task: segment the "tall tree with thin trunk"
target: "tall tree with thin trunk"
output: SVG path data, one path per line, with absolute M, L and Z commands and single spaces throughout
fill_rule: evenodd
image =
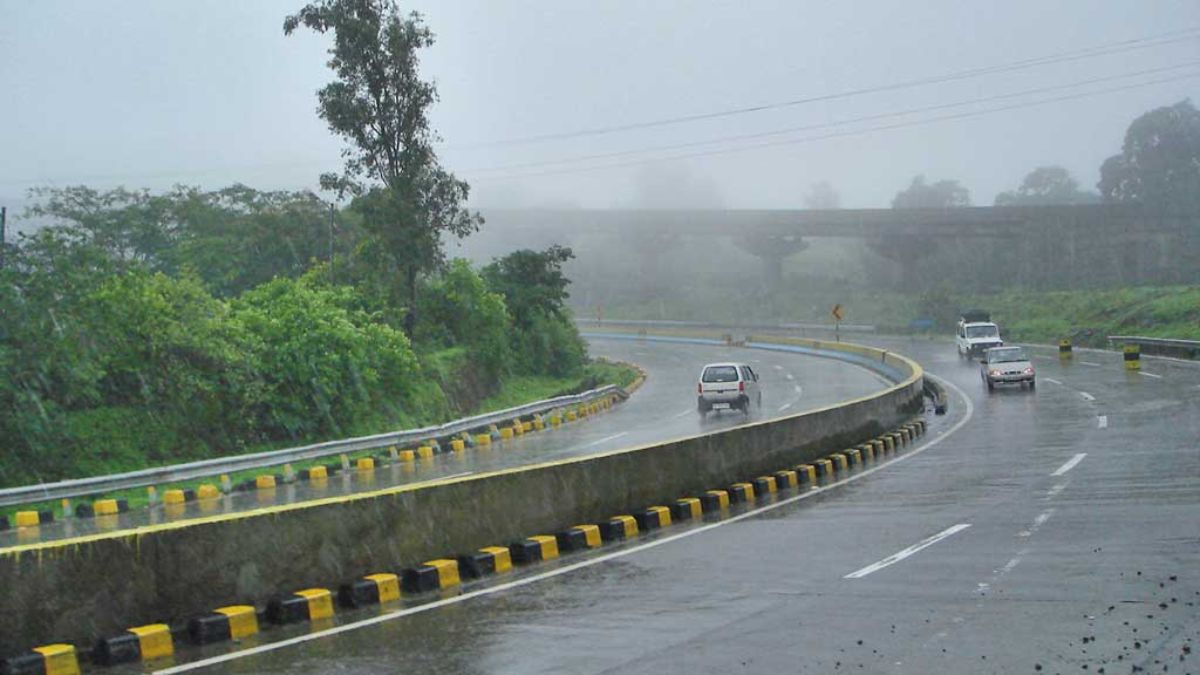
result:
M 322 0 L 310 3 L 284 21 L 284 32 L 289 35 L 301 25 L 320 33 L 334 33 L 328 65 L 337 78 L 318 91 L 318 112 L 333 132 L 347 141 L 342 173 L 321 175 L 322 187 L 354 198 L 353 207 L 362 213 L 364 229 L 380 241 L 392 268 L 383 272 L 394 277 L 407 305 L 404 330 L 411 336 L 415 325 L 417 283 L 420 275 L 444 264 L 443 237 L 463 237 L 477 230 L 483 219 L 465 208 L 469 186 L 441 167 L 432 145 L 439 139 L 430 126 L 427 113 L 438 97 L 433 83 L 420 78 L 418 51 L 432 45 L 435 38 L 418 13 L 402 14 L 393 0 Z

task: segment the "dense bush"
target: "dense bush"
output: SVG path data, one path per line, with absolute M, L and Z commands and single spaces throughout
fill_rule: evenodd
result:
M 476 362 L 487 370 L 489 375 L 495 377 L 503 374 L 510 368 L 511 352 L 508 333 L 510 321 L 503 297 L 489 290 L 484 281 L 465 259 L 453 260 L 441 275 L 424 286 L 419 296 L 417 338 L 419 342 L 445 346 L 465 346 Z
M 408 339 L 400 332 L 374 321 L 366 312 L 343 309 L 349 288 L 315 288 L 292 279 L 277 279 L 245 293 L 233 303 L 233 317 L 247 334 L 246 351 L 262 390 L 252 401 L 252 419 L 271 437 L 285 436 L 295 438 L 344 434 L 367 420 L 398 411 L 415 385 L 418 367 Z

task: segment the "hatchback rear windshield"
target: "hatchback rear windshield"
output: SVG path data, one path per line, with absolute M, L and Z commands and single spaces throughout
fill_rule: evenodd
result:
M 738 381 L 738 373 L 736 367 L 732 366 L 715 366 L 706 368 L 702 377 L 702 381 L 706 383 L 721 383 Z

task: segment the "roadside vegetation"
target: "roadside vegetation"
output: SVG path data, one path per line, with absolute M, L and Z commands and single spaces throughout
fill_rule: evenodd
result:
M 570 250 L 516 251 L 479 269 L 460 259 L 419 277 L 413 336 L 403 331 L 408 308 L 404 293 L 394 294 L 371 260 L 371 238 L 356 227 L 353 207 L 334 214 L 339 229 L 330 261 L 326 207 L 308 195 L 269 198 L 239 185 L 238 195 L 290 204 L 247 212 L 222 203 L 219 193 L 135 194 L 71 188 L 41 192 L 41 212 L 56 222 L 8 248 L 0 275 L 0 370 L 0 403 L 8 413 L 0 418 L 0 486 L 57 480 L 423 425 L 620 379 L 625 371 L 587 362 L 585 348 L 564 305 L 569 282 L 560 269 Z M 229 220 L 241 224 L 208 238 L 205 227 Z M 161 211 L 152 219 L 144 218 L 148 201 Z M 271 278 L 260 278 L 260 267 L 273 269 Z
M 46 225 L 0 250 L 0 487 L 80 477 L 437 423 L 485 409 L 624 378 L 624 371 L 590 363 L 566 306 L 568 281 L 561 268 L 573 255 L 569 248 L 515 251 L 480 268 L 444 257 L 444 240 L 472 233 L 483 221 L 464 207 L 469 187 L 439 166 L 425 112 L 437 96 L 432 84 L 419 78 L 417 53 L 434 41 L 418 15 L 401 15 L 392 2 L 369 5 L 332 0 L 310 4 L 285 21 L 286 33 L 305 27 L 331 36 L 332 83 L 319 92 L 319 113 L 347 144 L 343 170 L 322 176 L 322 186 L 337 196 L 337 207 L 308 192 L 262 192 L 240 184 L 212 192 L 184 186 L 165 193 L 82 187 L 33 189 L 31 214 Z

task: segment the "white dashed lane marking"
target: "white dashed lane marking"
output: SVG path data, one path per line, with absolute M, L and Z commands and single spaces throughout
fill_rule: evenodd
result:
M 972 526 L 966 523 L 961 523 L 950 527 L 909 547 L 887 557 L 877 562 L 845 575 L 844 579 L 856 579 L 861 578 L 899 562 L 932 545 Z
M 1060 476 L 1065 474 L 1076 466 L 1086 457 L 1087 453 L 1078 453 L 1053 472 L 1050 476 Z
M 589 447 L 607 442 L 628 435 L 629 432 L 623 432 L 611 435 L 586 444 L 580 447 Z
M 1025 538 L 1032 536 L 1050 517 L 1055 510 L 1051 508 L 1039 514 L 1034 520 L 1029 529 L 1019 532 L 1017 536 Z

